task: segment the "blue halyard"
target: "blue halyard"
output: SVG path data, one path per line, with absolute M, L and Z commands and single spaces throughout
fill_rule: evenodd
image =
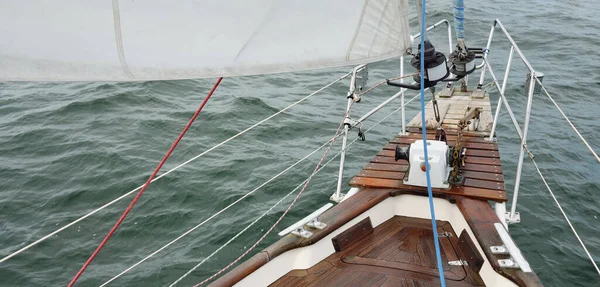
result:
M 458 39 L 464 39 L 464 0 L 454 0 L 453 3 L 454 10 L 453 13 L 455 26 L 455 30 Z
M 441 286 L 445 287 L 445 281 L 440 250 L 437 228 L 434 206 L 432 192 L 430 173 L 430 168 L 428 159 L 428 155 L 426 133 L 427 135 L 425 116 L 425 110 L 424 77 L 425 66 L 424 65 L 424 47 L 426 29 L 425 30 L 426 24 L 425 14 L 426 8 L 426 0 L 422 0 L 421 15 L 422 21 L 421 28 L 420 71 L 420 82 L 421 104 L 421 113 L 422 133 L 424 148 L 424 157 L 426 168 L 426 172 L 427 188 L 429 200 L 429 204 L 431 215 L 433 235 L 434 235 L 434 243 Z

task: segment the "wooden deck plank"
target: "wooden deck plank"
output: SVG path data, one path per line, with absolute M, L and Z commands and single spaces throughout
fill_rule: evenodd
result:
M 332 267 L 326 271 L 319 274 L 314 274 L 314 277 L 307 280 L 303 280 L 304 282 L 299 286 L 322 286 L 320 283 L 324 280 L 325 280 L 331 276 L 334 276 L 336 272 L 338 269 Z
M 495 151 L 486 150 L 472 149 L 467 149 L 466 155 L 469 156 L 475 156 L 493 158 L 498 158 L 500 157 L 499 152 Z
M 479 156 L 497 158 L 499 157 L 499 153 L 496 146 L 489 146 L 489 144 L 481 143 L 472 143 L 475 145 L 463 145 L 463 147 L 467 147 L 467 156 L 471 149 L 475 152 L 471 156 Z M 409 143 L 404 144 L 394 143 L 387 143 L 383 148 L 383 150 L 390 150 L 395 151 L 396 146 L 399 145 L 404 148 L 408 147 Z M 449 146 L 453 146 L 455 142 L 451 141 L 447 141 Z M 476 144 L 481 144 L 485 148 L 478 148 Z
M 371 161 L 373 163 L 381 163 L 399 165 L 404 165 L 408 166 L 408 161 L 401 159 L 397 161 L 392 157 L 379 156 L 375 156 Z
M 297 281 L 298 277 L 291 276 L 287 276 L 283 278 L 281 279 L 283 280 L 279 280 L 269 286 L 274 287 L 278 287 L 291 286 L 292 284 L 288 283 L 293 280 L 294 282 Z M 303 277 L 299 278 L 302 279 L 302 278 Z
M 469 141 L 470 138 L 464 137 L 461 139 L 462 147 L 474 148 L 478 149 L 493 150 L 497 151 L 497 145 L 489 142 L 483 141 Z M 404 145 L 409 145 L 415 142 L 415 139 L 405 138 L 395 138 L 391 140 L 388 143 Z M 447 141 L 446 141 L 449 146 L 455 146 L 456 138 L 451 137 L 447 137 Z M 433 139 L 428 140 L 434 140 Z
M 481 172 L 466 170 L 462 170 L 460 174 L 465 178 L 478 179 L 483 180 L 500 182 L 504 182 L 504 178 L 502 174 L 496 173 Z
M 498 182 L 483 180 L 468 178 L 467 177 L 464 181 L 463 185 L 465 186 L 478 188 L 502 190 L 502 191 L 506 190 L 503 182 Z
M 325 261 L 321 261 L 311 268 L 307 269 L 308 275 L 300 278 L 294 277 L 296 279 L 292 285 L 290 281 L 286 281 L 287 285 L 280 285 L 283 286 L 313 286 L 323 279 L 328 277 L 328 276 L 336 271 L 336 269 L 329 262 Z M 277 281 L 270 285 L 273 286 L 277 283 Z
M 383 276 L 381 279 L 371 286 L 375 287 L 379 287 L 383 285 L 387 280 L 387 276 Z
M 393 276 L 386 276 L 386 281 L 379 287 L 398 287 L 398 286 L 402 287 L 407 286 L 406 283 L 406 279 Z
M 368 273 L 363 276 L 358 277 L 354 280 L 350 282 L 349 287 L 374 286 L 378 281 L 385 277 L 385 275 L 376 273 Z
M 364 168 L 364 170 L 388 171 L 393 172 L 404 172 L 408 170 L 408 165 L 385 164 L 375 163 L 368 163 Z
M 435 253 L 434 255 L 434 260 L 430 266 L 418 266 L 413 264 L 407 263 L 388 261 L 381 260 L 377 259 L 354 256 L 352 257 L 344 257 L 342 261 L 349 264 L 365 265 L 381 267 L 408 270 L 415 272 L 432 276 L 438 276 L 439 272 L 437 271 L 435 259 Z M 457 276 L 449 271 L 445 271 L 444 276 L 449 280 L 462 280 L 464 277 Z
M 337 280 L 342 277 L 350 275 L 351 274 L 346 274 L 345 270 L 341 269 L 335 268 L 335 271 L 324 277 L 323 279 L 319 280 L 319 286 L 334 286 L 334 284 L 332 284 L 332 281 Z M 305 286 L 303 285 L 294 285 L 297 286 Z
M 385 257 L 388 253 L 393 252 L 397 247 L 392 242 L 403 241 L 409 234 L 409 228 L 403 227 L 405 228 L 397 228 L 395 232 L 394 232 L 388 237 L 380 244 L 369 250 L 369 252 L 363 253 L 359 253 L 359 255 L 368 258 L 372 258 L 381 259 Z
M 363 169 L 363 170 L 358 173 L 357 176 L 366 177 L 376 178 L 389 179 L 401 180 L 404 178 L 405 174 L 404 172 L 382 171 L 376 171 Z
M 502 171 L 497 144 L 489 141 L 480 134 L 465 132 L 467 134 L 462 137 L 462 146 L 466 148 L 465 166 L 459 169 L 459 173 L 463 179 L 462 183 L 453 185 L 451 189 L 436 189 L 437 195 L 458 195 L 469 196 L 481 199 L 499 201 L 506 201 L 506 196 L 504 189 Z M 408 161 L 403 159 L 396 161 L 394 157 L 397 144 L 404 147 L 421 138 L 421 134 L 415 133 L 407 133 L 409 134 L 394 136 L 384 147 L 350 182 L 351 186 L 390 188 L 402 190 L 419 194 L 423 188 L 405 185 L 403 181 L 409 168 Z M 448 130 L 447 135 L 450 146 L 457 137 L 458 131 Z M 427 137 L 431 139 L 435 136 L 433 131 L 428 131 Z
M 500 157 L 499 156 L 498 152 L 486 150 L 471 149 L 467 149 L 466 152 L 466 156 L 469 157 L 477 157 L 492 158 L 496 159 Z M 395 149 L 396 145 L 392 144 L 391 145 L 387 145 L 376 155 L 379 156 L 392 157 L 392 159 L 395 155 Z M 495 164 L 500 164 L 500 160 L 499 162 Z
M 323 282 L 324 283 L 322 286 L 346 286 L 356 278 L 362 275 L 364 273 L 360 272 L 351 272 L 350 270 L 344 269 L 337 269 L 340 270 L 341 275 L 333 278 L 329 278 L 328 280 Z
M 286 282 L 295 286 L 354 286 L 439 286 L 438 274 L 425 274 L 417 272 L 420 267 L 430 272 L 436 268 L 432 234 L 429 220 L 414 218 L 404 218 L 396 216 L 374 228 L 372 232 L 354 242 L 349 242 L 346 248 L 323 259 L 330 264 L 304 270 L 294 270 L 280 279 L 296 276 Z M 490 244 L 499 244 L 492 221 L 498 220 L 488 201 L 506 202 L 506 195 L 498 146 L 495 142 L 488 141 L 485 137 L 489 130 L 492 117 L 488 99 L 468 99 L 468 93 L 455 92 L 443 123 L 450 147 L 454 144 L 458 137 L 457 121 L 468 105 L 482 106 L 484 111 L 481 118 L 484 123 L 479 125 L 480 131 L 461 131 L 461 145 L 467 149 L 466 165 L 458 171 L 463 180 L 447 189 L 433 189 L 434 196 L 455 199 L 473 232 L 491 261 L 498 260 L 495 256 L 491 260 L 488 253 Z M 350 219 L 390 196 L 406 194 L 428 195 L 425 187 L 403 185 L 403 178 L 409 167 L 406 160 L 394 161 L 394 152 L 397 145 L 405 147 L 422 137 L 419 126 L 408 126 L 408 134 L 393 137 L 349 184 L 366 187 L 363 191 L 325 213 L 321 218 L 329 224 L 324 231 L 315 231 L 313 238 L 307 240 L 285 237 L 262 252 L 271 260 L 286 250 L 312 244 L 339 227 Z M 447 280 L 447 286 L 483 286 L 483 282 L 476 271 L 467 266 L 462 269 L 451 269 L 447 262 L 458 257 L 461 251 L 456 234 L 448 222 L 438 222 L 438 230 L 447 230 L 454 235 L 447 238 L 440 238 L 443 251 L 443 266 L 449 278 L 457 279 L 464 275 L 464 280 Z M 535 275 L 509 269 L 498 271 L 521 285 L 538 286 Z M 427 139 L 434 139 L 436 130 L 427 130 Z M 241 270 L 236 276 L 249 270 Z
M 498 259 L 505 259 L 506 255 L 495 255 L 491 253 L 490 247 L 493 246 L 503 245 L 502 241 L 499 236 L 494 226 L 494 223 L 500 223 L 500 221 L 490 204 L 484 201 L 480 201 L 465 197 L 458 197 L 456 203 L 476 238 L 493 269 L 498 273 L 508 278 L 520 286 L 534 287 L 543 286 L 535 273 L 525 273 L 518 269 L 501 268 L 498 263 Z
M 413 140 L 411 143 L 417 140 L 422 140 L 422 133 L 410 133 L 405 135 L 397 135 L 389 142 L 396 142 L 405 141 L 406 139 Z M 488 141 L 486 137 L 478 136 L 467 135 L 463 135 L 461 141 L 468 142 L 489 143 L 493 142 Z M 448 134 L 447 132 L 446 136 L 448 141 L 455 141 L 459 135 L 455 134 Z M 435 134 L 433 133 L 427 133 L 427 140 L 435 140 Z
M 496 190 L 463 186 L 454 186 L 449 189 L 441 189 L 435 188 L 431 190 L 436 194 L 442 194 L 466 196 L 484 200 L 490 200 L 499 202 L 503 202 L 507 200 L 506 193 L 502 190 Z M 407 193 L 426 194 L 427 192 L 426 187 L 408 186 L 403 184 L 402 181 L 386 179 L 363 177 L 356 176 L 350 182 L 350 186 L 365 187 L 386 188 L 401 189 L 407 191 Z
M 332 242 L 336 251 L 339 252 L 344 250 L 369 234 L 373 232 L 373 229 L 371 221 L 369 217 L 367 217 L 348 229 L 339 234 L 333 238 L 332 237 Z
M 364 239 L 357 242 L 355 248 L 356 248 L 355 253 L 361 256 L 370 252 L 374 248 L 381 244 L 391 236 L 392 236 L 397 229 L 403 227 L 399 222 L 387 221 L 385 223 L 379 226 L 373 232 L 373 236 L 366 236 Z
M 496 151 L 498 150 L 498 148 L 496 144 L 488 143 L 478 143 L 470 142 L 466 142 L 460 146 L 464 147 L 470 150 L 470 148 L 475 149 L 485 150 Z
M 393 284 L 411 284 L 409 286 L 436 286 L 439 281 L 433 243 L 430 220 L 398 216 L 394 216 L 376 227 L 373 232 L 359 242 L 344 250 L 333 254 L 314 266 L 306 270 L 307 274 L 303 277 L 291 276 L 301 274 L 296 270 L 285 275 L 270 286 L 317 286 L 403 286 Z M 468 266 L 451 266 L 445 263 L 444 270 L 448 286 L 482 286 L 480 277 L 477 273 L 465 271 L 470 270 Z M 456 248 L 461 248 L 457 243 L 456 236 L 440 239 L 442 245 L 443 261 L 452 260 L 459 257 Z M 440 231 L 447 229 L 452 235 L 456 234 L 449 223 L 440 221 Z M 414 261 L 407 254 L 420 256 L 423 260 Z M 398 257 L 387 257 L 390 253 L 403 254 Z
M 396 161 L 394 157 L 394 151 L 385 150 L 378 153 L 375 158 L 370 161 L 376 163 L 397 164 L 404 165 L 408 166 L 408 162 L 405 160 L 400 160 Z M 499 165 L 501 164 L 499 159 L 490 157 L 470 156 L 466 156 L 465 163 L 481 164 L 486 165 Z M 469 150 L 467 148 L 467 153 Z
M 486 157 L 472 156 L 466 156 L 465 163 L 483 164 L 490 165 L 499 165 L 501 164 L 499 158 Z
M 463 130 L 462 133 L 463 136 L 483 137 L 487 136 L 486 135 L 476 131 L 469 131 Z M 421 127 L 408 127 L 407 125 L 406 131 L 411 134 L 421 134 Z M 449 135 L 457 135 L 458 133 L 458 128 L 453 128 L 455 129 L 445 129 L 446 134 Z M 428 135 L 429 133 L 434 134 L 435 130 L 427 130 Z
M 466 163 L 466 165 L 462 167 L 461 171 L 462 170 L 470 171 L 483 172 L 498 174 L 502 174 L 502 169 L 500 165 L 486 165 L 470 163 Z

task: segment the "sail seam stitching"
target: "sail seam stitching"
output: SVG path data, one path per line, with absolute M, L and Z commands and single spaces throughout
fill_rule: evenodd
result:
M 385 15 L 385 13 L 390 3 L 390 1 L 388 0 L 385 5 L 382 11 L 377 24 L 375 35 L 372 40 L 371 43 L 371 44 L 367 53 L 367 56 L 371 55 L 371 52 L 376 41 L 378 36 L 380 35 L 381 27 L 383 19 Z M 387 37 L 389 37 L 389 34 L 391 33 L 387 33 Z M 387 43 L 387 39 L 386 37 L 386 41 Z
M 117 50 L 120 64 L 123 71 L 129 78 L 135 78 L 129 69 L 125 57 L 121 30 L 120 17 L 120 13 L 119 9 L 118 0 L 112 0 L 113 19 L 114 25 L 115 37 Z
M 361 13 L 360 19 L 358 24 L 355 30 L 355 32 L 346 53 L 346 61 L 350 61 L 350 54 L 354 45 L 363 22 L 364 17 L 369 0 L 365 0 Z

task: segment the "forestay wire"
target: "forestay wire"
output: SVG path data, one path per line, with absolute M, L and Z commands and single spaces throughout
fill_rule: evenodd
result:
M 254 193 L 266 185 L 279 177 L 287 172 L 291 169 L 305 160 L 329 144 L 330 144 L 331 140 L 325 143 L 313 151 L 297 161 L 287 168 L 280 172 L 252 190 L 220 210 L 185 232 L 165 245 L 150 254 L 112 278 L 101 285 L 104 286 L 118 278 L 136 267 L 140 264 L 149 259 L 155 255 L 194 231 L 205 224 L 212 219 L 226 211 L 241 201 Z
M 217 148 L 240 136 L 280 114 L 299 104 L 304 101 L 349 76 L 353 72 L 349 72 L 319 89 L 299 100 L 281 110 L 262 120 L 231 137 L 225 140 L 203 152 L 160 175 L 152 179 L 151 183 L 156 181 L 179 169 L 197 159 L 203 156 Z M 120 201 L 126 197 L 141 189 L 145 185 L 141 185 L 96 209 L 63 226 L 33 242 L 23 247 L 0 259 L 0 264 L 15 256 L 33 247 L 57 234 L 89 217 L 102 210 Z
M 600 269 L 592 256 L 585 245 L 557 199 L 544 177 L 539 168 L 536 162 L 532 153 L 528 151 L 529 156 L 545 186 L 571 229 L 573 233 L 577 239 L 599 275 L 600 275 Z M 542 83 L 539 78 L 534 76 L 534 77 L 547 96 L 575 132 L 600 164 L 600 158 L 592 148 L 585 138 L 581 134 L 550 94 Z
M 178 241 L 206 223 L 211 219 L 225 211 L 235 204 L 264 186 L 277 178 L 301 162 L 305 160 L 331 142 L 328 141 L 280 173 L 276 175 L 247 194 L 233 203 L 221 210 L 184 233 L 142 259 L 102 284 L 100 287 L 104 287 L 115 280 L 132 270 L 139 265 L 157 254 Z M 298 186 L 273 206 L 266 212 L 241 231 L 210 255 L 204 259 L 196 266 L 178 280 L 180 280 L 187 275 L 192 272 L 229 244 L 271 211 L 284 200 L 292 194 L 303 184 L 309 179 L 307 179 Z M 367 133 L 386 120 L 394 114 L 417 98 L 421 94 L 417 94 L 389 114 L 363 132 Z M 341 152 L 337 154 L 319 168 L 315 174 L 319 172 L 333 160 L 339 156 Z M 348 144 L 348 148 L 357 141 L 357 138 Z M 340 136 L 339 134 L 336 138 Z
M 577 232 L 557 199 L 544 177 L 541 172 L 532 154 L 528 152 L 529 156 L 537 171 L 539 175 L 546 187 L 565 219 L 568 224 L 584 250 L 599 275 L 600 275 L 600 270 L 594 259 L 588 250 Z
M 600 158 L 583 136 L 581 134 L 571 121 L 566 115 L 560 107 L 551 96 L 547 90 L 543 85 L 539 78 L 534 76 L 534 77 L 547 96 L 555 106 L 565 119 L 580 138 L 594 156 L 599 163 L 600 163 Z
M 343 152 L 340 151 L 328 161 L 324 164 L 318 169 L 308 178 L 286 195 L 282 199 L 276 203 L 268 210 L 239 232 L 229 240 L 204 259 L 175 281 L 168 287 L 172 287 L 199 267 L 211 258 L 217 253 L 228 245 L 255 224 L 261 219 L 269 213 L 278 205 L 301 186 L 306 185 L 309 180 L 326 166 L 339 156 Z M 364 132 L 365 134 L 372 130 L 372 129 L 386 120 L 392 115 L 408 104 L 420 95 L 418 93 L 417 95 L 395 110 L 366 130 Z M 213 279 L 216 276 L 214 275 L 209 278 L 194 286 L 199 286 Z M 351 142 L 347 145 L 346 150 L 359 139 L 358 137 Z
M 312 178 L 316 173 L 323 162 L 323 161 L 330 150 L 335 140 L 340 133 L 341 129 L 344 124 L 345 120 L 349 116 L 350 109 L 348 108 L 346 113 L 344 117 L 340 123 L 337 129 L 333 138 L 331 139 L 328 147 L 323 154 L 321 158 L 315 167 L 312 173 L 304 184 L 303 187 L 283 213 L 271 227 L 249 248 L 242 254 L 233 261 L 210 277 L 199 283 L 194 285 L 194 287 L 198 287 L 215 278 L 227 270 L 238 262 L 255 248 L 265 239 L 268 234 L 274 230 L 274 229 L 288 213 L 306 189 Z M 178 281 L 176 281 L 170 285 L 170 287 L 174 286 Z

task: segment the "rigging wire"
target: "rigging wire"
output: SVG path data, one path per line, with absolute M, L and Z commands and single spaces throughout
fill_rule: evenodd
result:
M 225 243 L 204 259 L 199 263 L 192 268 L 173 283 L 169 286 L 172 287 L 177 283 L 190 274 L 220 251 L 227 246 L 260 220 L 274 209 L 278 205 L 290 195 L 297 190 L 300 186 L 308 181 L 317 173 L 339 156 L 342 152 L 340 151 L 328 161 L 324 164 L 312 175 L 308 178 L 286 195 L 279 201 L 268 210 L 239 232 Z M 364 133 L 368 133 L 372 129 L 380 124 L 420 95 L 418 94 L 404 104 L 396 109 L 366 130 Z M 360 139 L 356 138 L 347 145 L 346 149 Z M 194 286 L 198 286 L 208 281 L 213 280 L 210 278 Z
M 272 206 L 265 212 L 248 225 L 225 243 L 196 265 L 183 275 L 173 282 L 170 286 L 173 286 L 179 282 L 190 274 L 207 261 L 211 259 L 214 255 L 229 245 L 229 244 L 240 236 L 251 227 L 267 215 L 277 206 L 287 198 L 301 187 L 301 186 L 311 179 L 309 177 L 297 186 L 276 203 Z M 342 153 L 339 152 L 319 168 L 314 174 L 315 175 L 319 172 L 335 159 Z M 353 143 L 357 140 L 355 139 L 352 143 Z
M 228 205 L 190 229 L 185 232 L 162 247 L 153 252 L 136 263 L 101 285 L 104 286 L 118 278 L 136 267 L 140 264 L 149 259 L 155 255 L 181 239 L 205 224 L 212 219 L 226 211 L 241 201 L 254 193 L 266 185 L 279 177 L 287 172 L 291 169 L 305 160 L 327 145 L 330 144 L 331 140 L 329 140 L 319 147 L 299 160 L 294 163 L 290 166 L 269 179 L 268 180 Z
M 233 136 L 225 140 L 203 152 L 160 175 L 151 180 L 151 184 L 159 179 L 164 177 L 219 147 L 240 136 L 278 115 L 313 96 L 327 88 L 349 76 L 353 72 L 350 72 L 335 80 L 310 94 L 283 109 L 260 121 Z M 15 256 L 33 247 L 55 235 L 76 224 L 96 213 L 108 207 L 141 189 L 145 185 L 141 185 L 136 188 L 122 195 L 115 199 L 92 211 L 65 225 L 52 232 L 29 244 L 0 259 L 0 264 Z
M 74 285 L 104 246 L 112 236 L 129 213 L 135 204 L 150 184 L 152 180 L 156 175 L 167 160 L 178 144 L 191 126 L 221 82 L 223 78 L 219 77 L 205 98 L 173 144 L 172 145 L 146 182 L 114 225 L 96 249 L 73 278 L 68 285 L 70 287 Z
M 549 192 L 568 224 L 584 250 L 599 275 L 600 275 L 600 269 L 591 255 L 577 232 L 557 199 L 544 177 L 541 172 L 532 154 L 528 150 L 529 156 L 535 167 L 542 180 Z
M 536 77 L 534 75 L 534 77 L 546 94 L 547 96 L 551 101 L 573 129 L 583 142 L 594 156 L 599 163 L 600 163 L 600 158 L 585 139 L 567 116 L 551 96 L 540 80 Z
M 174 243 L 178 241 L 203 225 L 210 220 L 228 209 L 243 199 L 277 178 L 281 175 L 289 170 L 302 161 L 303 161 L 327 145 L 331 141 L 328 141 L 312 152 L 280 173 L 276 175 L 247 194 L 215 214 L 181 235 L 155 251 L 107 281 L 103 283 L 100 287 L 103 287 L 130 271 L 142 263 L 154 256 Z M 372 126 L 363 132 L 367 133 L 397 112 L 403 107 L 407 105 L 417 98 L 421 94 L 418 94 L 413 97 L 386 116 Z M 341 152 L 337 154 L 320 168 L 317 173 L 334 159 L 339 156 Z M 206 261 L 220 250 L 220 249 L 229 244 L 228 242 L 218 250 L 202 261 Z M 305 183 L 303 181 L 299 186 L 283 198 L 283 200 L 293 193 L 301 185 Z M 237 236 L 229 241 L 233 240 L 256 222 L 252 222 L 251 225 L 236 235 Z M 349 147 L 359 139 L 355 139 L 347 146 Z M 281 201 L 275 204 L 278 205 Z
M 426 23 L 425 14 L 426 8 L 426 0 L 421 0 L 421 17 L 422 21 L 421 26 L 420 60 L 420 82 L 421 104 L 421 112 L 422 134 L 424 150 L 424 160 L 426 168 L 426 175 L 427 187 L 432 226 L 437 263 L 440 281 L 442 287 L 446 287 L 439 243 L 435 213 L 430 174 L 430 167 L 428 157 L 427 138 L 427 134 L 425 114 L 425 99 L 424 82 L 425 60 L 424 51 L 425 53 Z
M 349 116 L 350 109 L 348 108 L 346 113 L 339 125 L 334 136 L 331 141 L 331 142 L 313 171 L 306 182 L 303 187 L 288 207 L 273 225 L 258 240 L 240 256 L 228 265 L 223 268 L 208 278 L 203 281 L 199 283 L 194 285 L 194 287 L 198 287 L 220 275 L 238 262 L 261 243 L 266 237 L 281 221 L 287 214 L 295 204 L 296 202 L 306 189 L 312 178 L 315 174 L 321 165 L 324 159 L 330 150 L 335 140 L 338 136 L 343 125 L 344 125 L 345 119 Z M 175 281 L 169 287 L 173 286 L 180 281 Z

